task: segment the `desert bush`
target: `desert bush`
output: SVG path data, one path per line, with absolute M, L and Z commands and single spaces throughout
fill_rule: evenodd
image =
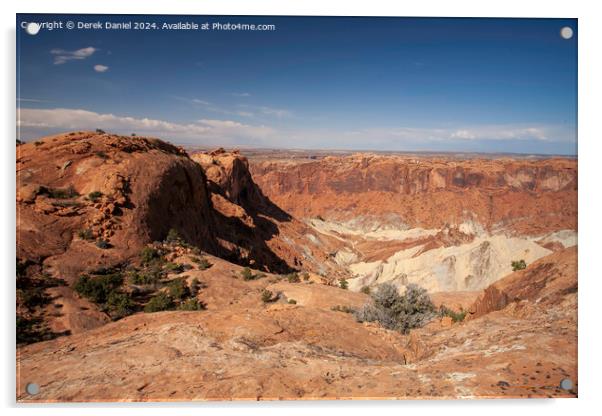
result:
M 45 291 L 44 287 L 31 287 L 18 291 L 22 304 L 30 310 L 33 310 L 37 307 L 47 305 L 50 301 L 50 297 Z
M 342 289 L 347 290 L 348 288 L 348 283 L 346 279 L 342 278 L 340 279 L 339 280 L 339 287 Z
M 20 315 L 16 315 L 16 340 L 17 344 L 28 344 L 51 339 L 56 336 L 49 330 L 40 317 L 34 317 L 30 318 Z
M 285 276 L 285 277 L 289 283 L 298 283 L 300 282 L 300 278 L 298 274 L 294 272 L 286 275 Z
M 82 275 L 77 281 L 74 286 L 75 291 L 94 302 L 100 304 L 107 302 L 108 298 L 112 292 L 116 291 L 123 283 L 123 276 L 119 273 L 115 273 L 113 274 L 94 276 Z
M 95 151 L 95 155 L 100 158 L 103 159 L 108 159 L 108 155 L 105 152 L 101 151 L 97 151 L 96 153 Z
M 111 247 L 110 243 L 106 240 L 102 238 L 99 238 L 96 242 L 96 246 L 101 249 L 108 249 Z
M 297 304 L 297 301 L 294 299 L 289 299 L 288 302 L 290 304 Z
M 160 281 L 163 276 L 160 267 L 155 267 L 151 266 L 146 268 L 142 270 L 133 270 L 128 272 L 128 280 L 131 284 L 138 285 L 156 285 Z
M 135 312 L 136 304 L 127 294 L 123 293 L 115 292 L 111 292 L 108 297 L 106 305 L 114 319 L 119 319 L 132 314 Z
M 105 131 L 101 129 L 98 128 L 94 131 L 98 134 L 105 134 Z
M 149 247 L 147 246 L 142 249 L 140 255 L 141 260 L 143 264 L 148 264 L 152 262 L 160 257 L 160 253 L 155 248 Z
M 164 265 L 164 269 L 168 272 L 174 273 L 178 274 L 183 272 L 185 268 L 185 265 L 181 264 L 177 264 L 172 262 L 169 262 Z
M 457 312 L 450 309 L 442 305 L 439 310 L 440 315 L 443 316 L 447 316 L 451 317 L 453 322 L 460 322 L 464 320 L 467 314 L 467 312 L 463 310 Z
M 99 191 L 93 191 L 88 194 L 88 198 L 93 202 L 97 202 L 103 195 L 103 193 Z
M 188 287 L 182 279 L 177 279 L 169 282 L 168 287 L 171 298 L 178 300 L 182 300 L 190 295 L 190 291 Z
M 373 303 L 366 304 L 360 309 L 355 314 L 356 319 L 361 322 L 378 322 L 386 328 L 398 331 L 402 333 L 407 333 L 411 329 L 423 326 L 436 315 L 434 306 L 431 301 L 425 289 L 413 284 L 408 285 L 404 294 L 400 295 L 396 287 L 389 283 L 385 283 L 378 286 L 377 290 L 372 295 Z
M 190 293 L 191 297 L 196 297 L 201 287 L 201 284 L 198 278 L 194 277 L 190 284 Z
M 243 280 L 247 281 L 259 279 L 265 277 L 264 273 L 260 273 L 254 274 L 250 268 L 246 267 L 242 269 L 240 273 Z
M 362 293 L 369 295 L 371 294 L 371 290 L 369 286 L 363 286 L 360 291 Z
M 274 297 L 274 295 L 272 291 L 265 289 L 264 289 L 261 294 L 261 299 L 264 303 L 268 303 L 273 302 L 278 298 L 276 297 Z
M 79 196 L 78 192 L 75 189 L 71 184 L 68 188 L 59 188 L 55 189 L 49 188 L 45 189 L 46 194 L 51 198 L 58 199 L 70 199 Z M 44 190 L 40 190 L 41 192 Z
M 167 243 L 179 243 L 183 240 L 178 232 L 178 231 L 172 228 L 168 232 L 166 237 L 164 241 Z
M 185 311 L 195 311 L 202 310 L 206 309 L 206 305 L 202 302 L 194 298 L 191 298 L 181 303 L 178 309 Z
M 202 257 L 191 257 L 191 260 L 197 265 L 200 270 L 204 270 L 212 266 L 211 265 L 211 264 L 206 258 Z
M 354 313 L 355 311 L 355 309 L 345 305 L 336 305 L 331 307 L 331 310 L 334 311 L 348 313 Z
M 93 233 L 91 229 L 88 228 L 86 229 L 79 230 L 77 234 L 80 239 L 85 240 L 92 240 L 94 237 Z
M 144 312 L 149 313 L 157 312 L 171 309 L 174 305 L 173 300 L 169 295 L 163 292 L 160 292 L 149 300 L 149 301 L 144 308 Z
M 304 271 L 301 275 L 302 280 L 304 281 L 308 281 L 310 278 L 310 277 L 309 273 L 305 272 Z
M 512 261 L 511 264 L 512 270 L 515 271 L 522 270 L 526 268 L 527 266 L 526 261 L 522 259 L 518 261 Z

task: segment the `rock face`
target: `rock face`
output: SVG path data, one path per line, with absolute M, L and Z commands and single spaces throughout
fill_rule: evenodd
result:
M 321 217 L 339 222 L 361 217 L 366 221 L 377 219 L 381 224 L 400 222 L 411 228 L 441 229 L 447 224 L 460 224 L 466 221 L 475 221 L 490 231 L 501 228 L 524 234 L 541 234 L 552 231 L 576 228 L 577 186 L 577 161 L 571 159 L 535 160 L 464 160 L 370 155 L 360 154 L 346 157 L 330 156 L 318 161 L 262 161 L 251 165 L 253 177 L 265 194 L 278 205 L 298 218 Z
M 547 256 L 530 265 L 526 269 L 515 272 L 487 287 L 482 295 L 469 309 L 473 318 L 478 317 L 494 311 L 500 310 L 512 303 L 524 301 L 534 302 L 542 306 L 559 304 L 566 295 L 577 293 L 578 286 L 576 277 L 577 263 L 577 247 L 572 247 Z
M 170 229 L 175 229 L 188 241 L 210 252 L 219 253 L 214 216 L 203 170 L 180 149 L 156 139 L 132 138 L 86 132 L 49 137 L 17 147 L 17 257 L 34 261 L 42 261 L 64 279 L 71 281 L 84 269 L 105 264 L 118 263 L 139 252 L 145 243 L 164 239 Z M 108 243 L 108 249 L 99 248 L 94 242 L 100 239 Z

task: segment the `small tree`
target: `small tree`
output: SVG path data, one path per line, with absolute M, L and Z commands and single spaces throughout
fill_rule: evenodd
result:
M 124 293 L 111 292 L 108 297 L 107 302 L 107 306 L 110 311 L 113 318 L 115 319 L 119 319 L 132 314 L 135 310 L 136 305 L 128 295 Z
M 172 299 L 182 300 L 190 295 L 189 289 L 184 283 L 183 279 L 177 279 L 170 282 L 168 286 L 170 295 Z
M 171 309 L 173 306 L 173 301 L 171 297 L 164 292 L 160 292 L 149 300 L 149 301 L 144 308 L 144 312 L 149 313 L 157 312 Z
M 526 261 L 522 259 L 518 261 L 513 261 L 511 262 L 512 270 L 515 271 L 522 270 L 526 268 L 527 266 Z

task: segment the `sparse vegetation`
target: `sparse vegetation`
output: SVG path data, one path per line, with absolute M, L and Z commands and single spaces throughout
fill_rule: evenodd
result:
M 93 202 L 97 202 L 103 195 L 103 193 L 99 191 L 92 191 L 94 192 L 90 192 L 88 195 L 89 200 Z
M 184 264 L 169 262 L 164 264 L 164 269 L 168 272 L 178 274 L 183 272 L 186 268 Z
M 166 237 L 164 241 L 166 243 L 181 243 L 182 239 L 178 231 L 172 228 L 168 232 Z
M 96 242 L 96 246 L 101 249 L 108 249 L 111 247 L 110 242 L 102 238 L 98 238 Z
M 169 293 L 172 299 L 179 300 L 179 301 L 183 300 L 189 296 L 190 296 L 190 291 L 188 287 L 185 283 L 183 279 L 176 279 L 171 281 L 168 285 Z
M 169 295 L 163 292 L 159 292 L 159 293 L 151 298 L 144 308 L 144 312 L 149 313 L 157 312 L 172 309 L 174 305 L 173 300 Z
M 330 310 L 334 311 L 348 313 L 354 313 L 355 311 L 355 309 L 345 305 L 336 305 L 330 308 L 332 309 Z
M 265 274 L 261 273 L 253 273 L 253 271 L 248 267 L 246 267 L 241 270 L 240 274 L 243 279 L 243 280 L 247 281 L 256 280 L 265 277 Z
M 360 291 L 362 293 L 369 295 L 371 294 L 371 290 L 369 286 L 363 286 Z
M 55 189 L 51 188 L 47 188 L 41 187 L 39 192 L 47 194 L 49 198 L 58 199 L 70 199 L 79 196 L 78 192 L 75 189 L 71 184 L 68 188 L 57 188 Z
M 463 310 L 461 310 L 457 312 L 450 309 L 442 305 L 439 310 L 440 315 L 443 316 L 447 316 L 451 317 L 454 323 L 458 322 L 462 322 L 465 318 L 467 314 L 467 312 Z
M 118 289 L 123 284 L 123 276 L 118 272 L 110 274 L 95 276 L 83 275 L 79 278 L 74 286 L 74 290 L 83 296 L 98 304 L 102 304 L 106 303 L 110 295 Z
M 136 307 L 136 303 L 131 299 L 129 295 L 113 291 L 108 296 L 106 305 L 113 319 L 119 319 L 124 317 L 130 315 L 135 312 Z
M 339 287 L 342 289 L 347 290 L 348 288 L 348 283 L 346 279 L 342 278 L 340 279 L 339 280 Z
M 525 269 L 527 266 L 526 261 L 522 259 L 520 260 L 511 262 L 512 269 L 513 271 L 517 271 Z
M 298 274 L 299 273 L 294 272 L 286 275 L 285 276 L 285 277 L 289 283 L 298 283 L 300 282 L 300 278 Z
M 131 284 L 138 285 L 155 285 L 161 280 L 162 276 L 162 270 L 158 267 L 148 267 L 142 270 L 133 270 L 128 273 L 128 280 Z
M 146 246 L 142 249 L 140 255 L 141 260 L 143 264 L 149 264 L 160 257 L 160 253 L 155 248 Z
M 193 311 L 204 310 L 206 309 L 206 305 L 198 300 L 194 298 L 190 298 L 181 303 L 178 309 L 180 310 L 187 311 Z
M 275 301 L 276 299 L 277 301 L 277 297 L 275 297 L 273 292 L 269 290 L 265 289 L 264 289 L 261 294 L 261 298 L 262 302 L 266 303 L 270 303 Z
M 95 238 L 91 229 L 88 228 L 86 229 L 79 230 L 77 234 L 80 239 L 85 240 L 92 240 Z
M 202 257 L 191 257 L 191 259 L 197 266 L 200 270 L 204 270 L 209 268 L 210 266 L 211 268 L 211 264 L 206 258 Z
M 378 322 L 386 328 L 398 331 L 402 333 L 408 333 L 411 329 L 423 326 L 435 316 L 435 309 L 425 289 L 413 284 L 408 285 L 404 294 L 400 295 L 396 287 L 389 283 L 385 283 L 378 286 L 377 290 L 372 295 L 373 303 L 366 304 L 354 314 L 359 322 Z

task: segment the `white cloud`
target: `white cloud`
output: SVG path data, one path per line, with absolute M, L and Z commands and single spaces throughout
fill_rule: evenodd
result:
M 53 49 L 49 52 L 54 56 L 54 65 L 60 65 L 72 60 L 82 60 L 87 58 L 93 55 L 98 49 L 91 47 L 84 48 L 72 51 L 68 51 L 63 49 Z
M 94 67 L 93 67 L 96 72 L 100 72 L 101 73 L 106 72 L 109 68 L 110 67 L 100 64 L 96 64 L 98 65 L 94 65 Z
M 203 142 L 211 144 L 256 143 L 274 136 L 275 132 L 272 128 L 262 125 L 251 125 L 229 120 L 201 119 L 190 123 L 178 123 L 162 120 L 103 114 L 81 109 L 68 109 L 64 108 L 44 109 L 21 108 L 18 112 L 18 126 L 22 129 L 27 129 L 36 131 L 77 130 L 92 130 L 99 128 L 109 131 L 124 134 L 136 133 L 140 135 L 149 135 L 189 142 Z

